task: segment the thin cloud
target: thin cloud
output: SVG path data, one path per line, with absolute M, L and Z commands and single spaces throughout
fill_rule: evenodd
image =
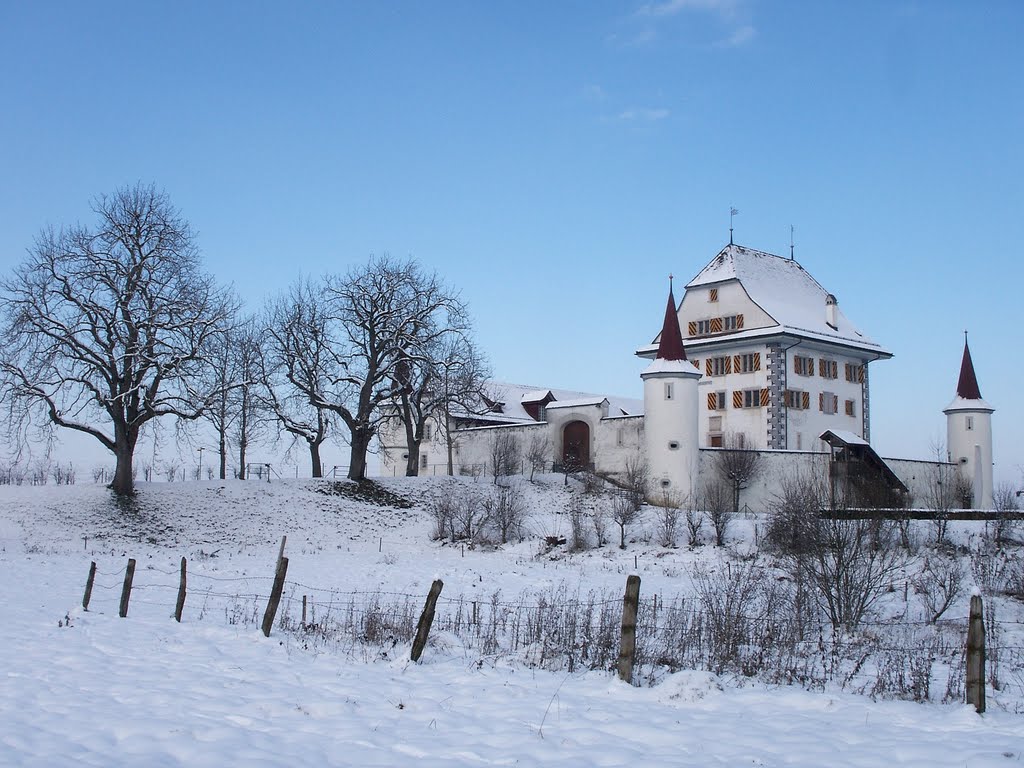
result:
M 642 16 L 657 17 L 666 17 L 673 16 L 685 11 L 693 10 L 717 12 L 726 15 L 731 15 L 735 9 L 735 0 L 666 0 L 659 3 L 651 3 L 641 6 L 637 13 Z
M 653 122 L 665 119 L 670 116 L 670 110 L 663 108 L 646 108 L 632 107 L 623 111 L 617 115 L 617 119 L 621 121 L 632 122 Z
M 718 47 L 736 47 L 741 46 L 751 41 L 756 35 L 756 29 L 751 25 L 745 25 L 736 29 L 729 38 L 720 42 Z
M 591 101 L 603 101 L 607 99 L 607 94 L 601 86 L 596 84 L 589 84 L 584 86 L 582 91 L 584 98 L 585 98 Z

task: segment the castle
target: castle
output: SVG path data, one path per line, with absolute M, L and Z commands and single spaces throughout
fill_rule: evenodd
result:
M 451 470 L 455 473 L 484 473 L 499 433 L 518 450 L 520 470 L 526 471 L 526 455 L 545 450 L 553 470 L 587 468 L 612 476 L 621 475 L 628 462 L 643 456 L 651 472 L 652 492 L 697 497 L 723 451 L 757 452 L 763 468 L 746 489 L 745 503 L 756 509 L 778 492 L 780 479 L 793 472 L 856 475 L 884 488 L 886 503 L 922 504 L 948 476 L 958 476 L 972 497 L 962 501 L 987 510 L 993 506 L 991 407 L 981 396 L 966 340 L 956 396 L 946 409 L 948 462 L 880 458 L 870 446 L 870 365 L 893 355 L 858 329 L 843 313 L 834 294 L 827 292 L 797 261 L 730 243 L 686 284 L 682 301 L 677 306 L 671 284 L 661 331 L 635 354 L 652 361 L 642 373 L 643 402 L 586 393 L 490 382 L 481 408 L 449 415 L 451 423 L 428 430 L 421 445 L 422 470 L 438 474 Z M 404 466 L 404 430 L 392 420 L 380 434 L 383 469 Z

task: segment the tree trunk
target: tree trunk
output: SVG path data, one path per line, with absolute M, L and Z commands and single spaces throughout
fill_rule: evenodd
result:
M 414 439 L 408 442 L 408 456 L 406 470 L 406 476 L 410 477 L 414 477 L 418 476 L 419 472 L 420 443 Z
M 247 446 L 246 442 L 243 438 L 239 444 L 239 461 L 238 478 L 243 480 L 246 479 L 246 452 Z
M 127 445 L 118 445 L 116 452 L 116 466 L 113 480 L 110 486 L 117 496 L 129 496 L 134 495 L 133 462 L 133 448 Z
M 323 478 L 323 472 L 320 454 L 320 444 L 312 442 L 308 444 L 311 458 L 312 472 L 312 478 Z
M 227 457 L 227 447 L 226 438 L 223 431 L 220 436 L 219 447 L 219 457 L 220 461 L 219 474 L 220 479 L 225 481 L 226 477 Z
M 447 453 L 447 472 L 448 476 L 454 476 L 453 451 L 453 438 L 451 432 L 451 423 L 449 411 L 447 403 L 445 404 L 445 433 Z
M 366 475 L 366 458 L 369 446 L 373 433 L 362 429 L 354 429 L 351 435 L 351 443 L 350 462 L 348 474 L 348 478 L 352 480 L 359 481 L 364 480 Z

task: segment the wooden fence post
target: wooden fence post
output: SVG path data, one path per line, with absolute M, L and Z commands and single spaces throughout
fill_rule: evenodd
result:
M 967 643 L 966 680 L 966 703 L 974 705 L 979 714 L 983 713 L 986 707 L 985 698 L 985 634 L 982 598 L 978 593 L 971 597 Z
M 618 662 L 618 672 L 620 679 L 628 683 L 632 683 L 632 675 L 636 646 L 636 627 L 639 597 L 639 592 L 641 580 L 637 574 L 628 576 L 623 601 L 623 611 L 621 631 L 620 652 Z
M 269 638 L 280 600 L 283 592 L 283 588 L 288 565 L 288 558 L 281 556 L 278 561 L 271 593 L 262 623 L 262 631 L 265 636 Z M 283 551 L 284 540 L 282 540 L 282 549 Z
M 436 602 L 443 588 L 443 581 L 435 578 L 428 594 L 423 611 L 419 620 L 410 658 L 414 662 L 418 662 L 426 644 L 431 626 L 434 618 Z
M 303 594 L 302 599 L 302 615 L 301 628 L 304 630 L 307 624 L 307 595 Z
M 187 572 L 186 574 L 187 565 L 186 558 L 182 556 L 180 566 L 180 580 L 175 611 L 175 620 L 180 623 L 186 596 Z
M 87 612 L 91 597 L 97 566 L 94 560 L 91 564 L 88 576 L 83 599 L 83 609 Z
M 123 586 L 119 609 L 119 615 L 122 619 L 127 616 L 130 596 L 136 564 L 135 558 L 129 558 L 127 566 Z

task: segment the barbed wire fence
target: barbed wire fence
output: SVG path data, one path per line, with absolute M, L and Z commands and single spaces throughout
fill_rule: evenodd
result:
M 833 688 L 870 696 L 942 703 L 964 702 L 968 675 L 967 618 L 927 620 L 864 620 L 854 629 L 833 628 L 820 614 L 794 611 L 782 603 L 736 603 L 723 609 L 715 595 L 652 595 L 638 598 L 632 683 L 651 686 L 672 671 L 692 669 L 820 691 Z M 271 626 L 303 649 L 365 659 L 388 658 L 415 641 L 424 613 L 424 594 L 379 590 L 353 590 L 284 579 L 281 569 L 283 542 L 274 575 L 223 576 L 190 571 L 186 602 L 184 557 L 180 571 L 150 564 L 134 572 L 133 559 L 126 570 L 93 564 L 83 600 L 84 609 L 106 613 L 131 604 L 167 609 L 181 621 L 220 621 L 229 626 L 261 626 L 269 636 Z M 563 583 L 549 590 L 524 590 L 510 598 L 497 589 L 487 594 L 434 595 L 431 630 L 435 646 L 483 665 L 508 660 L 530 667 L 570 672 L 615 669 L 620 656 L 624 597 L 608 589 L 583 592 Z M 984 649 L 985 683 L 1005 709 L 1024 712 L 1024 622 L 999 618 L 991 600 L 986 608 Z M 281 578 L 280 613 L 276 604 L 267 624 L 276 578 Z

